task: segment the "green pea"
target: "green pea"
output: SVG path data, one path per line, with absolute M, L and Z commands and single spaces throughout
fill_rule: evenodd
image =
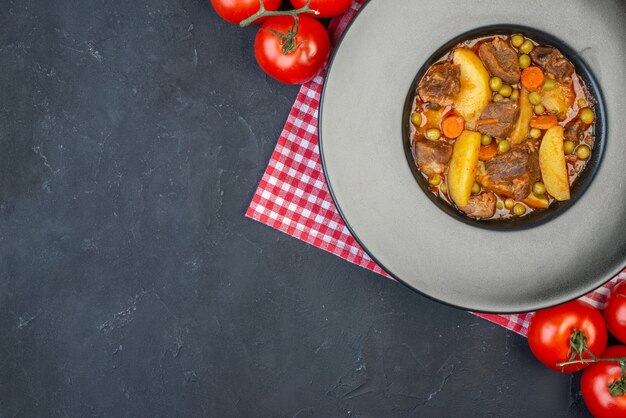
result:
M 513 89 L 511 95 L 510 94 L 510 99 L 514 101 L 517 101 L 519 97 L 519 90 L 517 89 Z
M 520 45 L 519 49 L 523 54 L 527 54 L 531 52 L 534 48 L 534 44 L 529 40 L 525 40 L 521 46 Z
M 414 126 L 418 127 L 421 126 L 422 120 L 422 116 L 420 113 L 416 112 L 415 112 L 411 114 L 411 122 Z
M 576 146 L 575 142 L 571 141 L 565 141 L 564 144 L 564 153 L 568 155 L 573 153 Z
M 531 128 L 529 133 L 531 138 L 535 139 L 539 139 L 541 137 L 542 133 L 540 129 L 536 128 Z
M 555 89 L 557 85 L 554 79 L 547 78 L 544 83 L 543 88 L 544 90 L 549 91 L 553 90 Z
M 433 128 L 426 130 L 426 135 L 427 139 L 432 140 L 430 141 L 435 141 L 439 140 L 441 136 L 441 132 L 437 129 Z
M 529 100 L 531 104 L 536 105 L 540 104 L 541 102 L 541 96 L 536 92 L 531 92 L 528 97 Z
M 522 69 L 524 69 L 530 66 L 531 62 L 531 58 L 528 55 L 524 54 L 519 57 L 519 64 Z
M 479 184 L 475 182 L 474 182 L 471 190 L 472 194 L 476 194 L 480 193 L 481 188 Z
M 504 206 L 508 209 L 510 210 L 511 209 L 514 207 L 515 203 L 514 199 L 511 198 L 507 198 L 504 203 Z
M 545 108 L 542 104 L 538 104 L 533 107 L 533 110 L 535 114 L 540 115 L 544 113 L 545 112 Z
M 492 137 L 486 134 L 483 134 L 481 138 L 481 143 L 483 146 L 487 146 L 487 145 L 491 144 L 492 140 Z
M 510 85 L 505 85 L 503 86 L 502 86 L 499 92 L 502 96 L 506 97 L 510 97 L 512 93 L 512 89 Z
M 503 85 L 502 79 L 499 77 L 492 77 L 489 82 L 491 90 L 495 92 L 499 92 Z
M 537 195 L 544 195 L 546 192 L 546 188 L 543 182 L 536 182 L 533 187 L 533 193 L 535 193 Z
M 525 39 L 522 35 L 515 35 L 511 38 L 511 42 L 514 47 L 519 48 L 524 43 Z
M 439 189 L 441 193 L 446 194 L 447 192 L 447 185 L 445 182 L 440 184 Z
M 514 205 L 513 211 L 515 215 L 519 216 L 523 215 L 526 211 L 526 207 L 523 205 L 519 203 Z
M 434 186 L 436 186 L 440 184 L 442 180 L 441 175 L 439 174 L 435 174 L 429 179 L 429 183 Z
M 502 140 L 498 145 L 498 151 L 501 153 L 505 153 L 509 151 L 511 147 L 509 141 L 507 140 Z
M 498 210 L 502 210 L 504 207 L 504 205 L 502 201 L 498 201 L 496 205 L 496 206 Z
M 576 153 L 577 157 L 582 160 L 587 160 L 590 156 L 591 152 L 590 148 L 586 145 L 581 145 L 577 148 Z
M 595 115 L 592 109 L 588 108 L 585 108 L 580 111 L 580 118 L 584 123 L 588 125 L 594 122 L 595 118 Z
M 492 100 L 495 102 L 500 102 L 504 100 L 504 97 L 500 94 L 498 93 L 494 95 Z

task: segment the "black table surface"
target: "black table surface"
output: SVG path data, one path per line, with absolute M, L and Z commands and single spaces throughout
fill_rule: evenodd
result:
M 66 416 L 363 417 L 446 416 L 588 416 L 579 391 L 579 377 L 549 372 L 534 359 L 524 338 L 463 311 L 441 305 L 395 283 L 243 216 L 269 159 L 298 89 L 269 79 L 256 65 L 252 47 L 256 28 L 240 29 L 217 18 L 208 0 L 25 0 L 1 1 L 0 34 L 0 417 Z

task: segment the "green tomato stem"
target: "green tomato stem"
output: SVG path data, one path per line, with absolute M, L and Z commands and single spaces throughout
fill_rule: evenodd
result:
M 240 26 L 244 27 L 248 26 L 253 23 L 258 19 L 263 17 L 278 16 L 292 16 L 297 22 L 298 14 L 305 13 L 310 13 L 318 15 L 320 11 L 314 10 L 309 7 L 311 0 L 308 0 L 306 4 L 302 8 L 286 11 L 270 11 L 265 8 L 263 0 L 259 0 L 260 4 L 260 8 L 255 14 L 244 20 L 240 22 Z
M 626 357 L 619 358 L 593 358 L 578 360 L 573 360 L 555 364 L 558 367 L 563 367 L 568 365 L 577 364 L 588 364 L 600 362 L 609 362 L 626 363 Z
M 586 365 L 591 363 L 604 362 L 615 362 L 619 364 L 621 371 L 620 377 L 614 382 L 608 385 L 608 389 L 611 396 L 616 397 L 626 395 L 626 357 L 616 358 L 597 358 L 589 349 L 587 343 L 587 339 L 583 331 L 574 328 L 570 340 L 570 351 L 571 356 L 569 361 L 558 363 L 555 365 L 558 367 L 562 367 L 575 364 L 582 364 Z M 583 353 L 587 353 L 591 358 L 583 358 Z M 578 355 L 579 359 L 575 359 Z

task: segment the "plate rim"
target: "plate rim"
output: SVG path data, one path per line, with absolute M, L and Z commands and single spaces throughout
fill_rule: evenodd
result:
M 626 268 L 626 259 L 617 265 L 622 265 L 618 270 L 601 276 L 595 281 L 598 285 L 581 293 L 576 292 L 574 296 L 565 298 L 556 302 L 540 303 L 535 307 L 531 307 L 526 310 L 511 309 L 504 309 L 496 311 L 487 309 L 476 309 L 467 307 L 432 296 L 418 289 L 391 272 L 365 245 L 353 229 L 338 202 L 328 174 L 324 151 L 322 129 L 323 111 L 328 80 L 336 57 L 346 36 L 365 8 L 370 4 L 372 0 L 365 0 L 348 23 L 333 49 L 327 65 L 320 95 L 318 118 L 318 143 L 322 172 L 333 203 L 345 225 L 355 240 L 363 250 L 385 273 L 405 287 L 420 295 L 453 308 L 484 314 L 516 314 L 527 313 L 560 305 L 580 298 L 600 287 L 615 277 Z M 606 135 L 608 139 L 608 125 Z

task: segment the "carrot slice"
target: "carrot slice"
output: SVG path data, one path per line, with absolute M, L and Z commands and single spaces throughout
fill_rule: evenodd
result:
M 450 138 L 456 138 L 461 135 L 464 129 L 465 125 L 465 121 L 461 116 L 455 115 L 451 115 L 444 118 L 441 125 L 442 130 L 445 137 Z
M 498 152 L 498 145 L 495 141 L 490 144 L 486 146 L 481 146 L 479 152 L 479 160 L 481 161 L 485 161 L 489 160 L 495 156 Z
M 498 119 L 494 118 L 489 118 L 491 119 L 480 119 L 476 121 L 476 125 L 478 126 L 483 125 L 494 124 L 498 122 Z
M 557 126 L 558 122 L 556 116 L 552 115 L 541 115 L 543 116 L 538 116 L 531 119 L 530 124 L 531 127 L 534 128 L 545 130 L 549 129 L 555 126 Z
M 534 90 L 538 89 L 543 85 L 544 81 L 544 74 L 542 70 L 538 67 L 531 66 L 523 70 L 521 76 L 521 82 L 523 86 L 530 90 Z

